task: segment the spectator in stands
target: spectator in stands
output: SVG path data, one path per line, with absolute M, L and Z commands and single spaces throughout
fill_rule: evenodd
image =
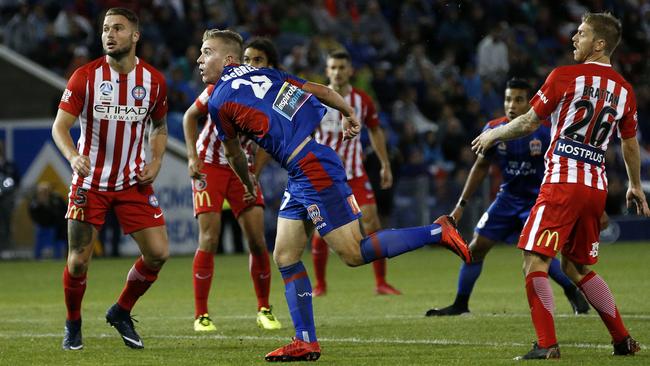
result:
M 62 250 L 65 250 L 67 237 L 66 233 L 67 225 L 65 217 L 67 208 L 67 204 L 60 194 L 54 191 L 51 183 L 44 181 L 38 184 L 34 195 L 29 206 L 29 214 L 36 227 L 35 235 L 34 258 L 41 259 L 43 250 L 47 247 L 52 247 L 54 258 L 62 258 Z
M 509 70 L 508 48 L 505 42 L 505 33 L 507 29 L 507 24 L 503 23 L 499 23 L 498 25 L 491 29 L 490 33 L 481 40 L 478 45 L 477 50 L 478 71 L 481 78 L 493 81 L 499 87 L 504 82 Z

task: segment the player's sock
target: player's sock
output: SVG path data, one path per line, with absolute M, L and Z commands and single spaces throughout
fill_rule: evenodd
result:
M 312 290 L 309 278 L 302 262 L 300 261 L 296 263 L 279 269 L 285 284 L 285 295 L 290 313 L 295 329 L 296 333 L 295 337 L 306 342 L 316 342 L 315 326 L 313 317 L 312 298 Z
M 197 248 L 193 262 L 193 281 L 195 305 L 195 319 L 207 313 L 208 313 L 208 299 L 212 281 L 214 269 L 214 253 L 203 251 Z
M 555 307 L 551 286 L 546 272 L 538 271 L 529 273 L 526 277 L 526 289 L 528 301 L 530 308 L 532 321 L 537 335 L 539 348 L 548 348 L 557 343 L 555 331 L 553 314 Z
M 557 258 L 553 258 L 550 264 L 548 275 L 564 289 L 568 291 L 574 289 L 575 285 L 566 275 L 562 270 L 560 262 Z
M 75 321 L 81 319 L 81 304 L 86 288 L 87 274 L 85 273 L 78 277 L 74 277 L 69 273 L 67 265 L 66 265 L 63 272 L 63 279 L 64 295 L 67 312 L 67 320 Z
M 441 226 L 437 224 L 431 224 L 431 225 L 401 229 L 389 229 L 381 230 L 369 235 L 362 239 L 360 244 L 361 254 L 366 264 L 380 258 L 391 258 L 404 253 L 423 247 L 423 246 L 437 243 L 441 240 L 442 234 Z
M 372 263 L 375 279 L 376 285 L 379 286 L 385 284 L 386 284 L 386 267 L 387 267 L 385 258 L 384 258 L 373 261 Z
M 153 269 L 146 266 L 141 255 L 136 261 L 128 273 L 125 286 L 117 302 L 120 307 L 130 312 L 139 297 L 143 295 L 157 278 L 160 269 Z
M 614 343 L 619 343 L 625 339 L 629 334 L 623 323 L 622 319 L 618 310 L 611 292 L 605 281 L 592 270 L 578 284 L 578 285 L 587 299 L 594 309 L 596 309 L 611 335 Z
M 326 285 L 326 269 L 328 258 L 329 253 L 329 249 L 326 242 L 318 235 L 313 235 L 312 240 L 312 255 L 316 280 L 316 286 L 325 287 Z
M 467 263 L 463 263 L 459 272 L 456 300 L 454 302 L 454 306 L 459 307 L 464 309 L 468 309 L 468 301 L 471 295 L 473 288 L 481 273 L 483 265 L 483 261 L 466 264 Z
M 249 256 L 249 267 L 258 303 L 258 310 L 263 307 L 268 309 L 270 308 L 269 301 L 269 297 L 271 281 L 270 265 L 268 252 L 265 248 L 262 253 L 256 254 L 251 253 Z

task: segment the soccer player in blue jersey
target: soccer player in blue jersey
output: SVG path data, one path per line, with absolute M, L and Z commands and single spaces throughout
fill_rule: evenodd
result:
M 471 261 L 467 246 L 448 216 L 442 216 L 431 225 L 401 229 L 380 230 L 365 238 L 360 229 L 360 210 L 348 185 L 344 168 L 336 152 L 329 147 L 315 142 L 311 136 L 327 110 L 322 103 L 340 111 L 343 115 L 342 124 L 345 138 L 352 138 L 360 132 L 360 125 L 352 109 L 339 94 L 323 85 L 309 82 L 275 69 L 261 69 L 239 64 L 242 57 L 242 40 L 238 33 L 227 30 L 209 30 L 204 33 L 200 56 L 197 61 L 204 83 L 215 83 L 215 88 L 208 102 L 208 110 L 222 140 L 229 163 L 246 188 L 245 199 L 254 200 L 256 195 L 254 181 L 249 173 L 245 156 L 238 137 L 241 133 L 252 139 L 288 171 L 289 178 L 279 213 L 274 258 L 285 284 L 285 295 L 296 332 L 292 342 L 266 355 L 266 361 L 290 361 L 315 360 L 320 357 L 320 347 L 316 337 L 312 306 L 312 288 L 301 259 L 309 235 L 315 227 L 327 243 L 349 266 L 359 266 L 381 258 L 393 257 L 426 245 L 437 244 L 453 251 L 466 262 Z
M 472 262 L 462 264 L 459 275 L 456 299 L 452 305 L 440 309 L 436 308 L 427 311 L 425 316 L 445 316 L 469 313 L 468 303 L 473 288 L 481 273 L 485 256 L 497 242 L 516 242 L 532 207 L 535 203 L 544 174 L 544 153 L 548 148 L 550 140 L 550 128 L 543 124 L 532 134 L 516 140 L 501 142 L 491 149 L 483 156 L 478 156 L 471 170 L 458 202 L 451 215 L 458 223 L 461 218 L 466 204 L 484 180 L 492 162 L 500 169 L 503 180 L 496 198 L 478 222 L 473 238 L 469 246 L 472 254 Z M 527 112 L 531 108 L 528 103 L 530 87 L 524 80 L 513 78 L 507 82 L 505 93 L 504 106 L 506 116 L 488 122 L 483 130 L 495 128 L 502 125 Z M 577 286 L 563 273 L 558 259 L 553 259 L 548 273 L 563 289 L 575 313 L 588 313 L 589 305 Z

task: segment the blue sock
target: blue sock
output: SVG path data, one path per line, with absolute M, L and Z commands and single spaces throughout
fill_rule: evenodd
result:
M 459 272 L 459 275 L 457 289 L 457 294 L 467 296 L 471 295 L 473 288 L 481 273 L 483 265 L 483 261 L 479 262 L 471 263 L 469 264 L 463 263 Z
M 285 295 L 290 313 L 295 329 L 297 338 L 306 342 L 316 342 L 316 338 L 312 304 L 312 289 L 308 275 L 301 261 L 294 264 L 279 269 L 285 284 Z
M 553 258 L 549 266 L 548 275 L 564 289 L 574 289 L 575 285 L 566 275 L 562 270 L 560 262 L 557 258 Z
M 365 264 L 381 258 L 391 258 L 410 251 L 423 247 L 423 246 L 437 243 L 441 240 L 442 232 L 440 225 L 435 224 L 424 226 L 399 229 L 391 229 L 381 230 L 367 236 L 361 240 L 360 248 Z

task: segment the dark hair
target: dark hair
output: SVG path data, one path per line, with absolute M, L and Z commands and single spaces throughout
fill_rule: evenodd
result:
M 276 69 L 279 68 L 279 56 L 277 51 L 272 41 L 265 37 L 256 37 L 249 40 L 244 49 L 252 48 L 263 52 L 266 56 L 271 67 Z
M 118 7 L 114 7 L 107 10 L 105 14 L 105 16 L 113 15 L 117 15 L 125 17 L 135 28 L 137 30 L 139 27 L 139 20 L 136 14 L 132 11 L 130 9 Z
M 202 41 L 205 41 L 209 39 L 218 39 L 222 41 L 234 54 L 233 56 L 237 57 L 237 62 L 241 62 L 243 54 L 243 39 L 239 33 L 229 30 L 209 29 L 204 32 L 203 36 Z
M 351 62 L 351 56 L 346 50 L 340 49 L 332 51 L 328 54 L 328 58 L 337 59 L 343 59 L 349 61 L 347 62 Z
M 507 81 L 506 86 L 507 89 L 522 89 L 528 91 L 526 92 L 530 92 L 531 88 L 528 82 L 523 79 L 514 77 Z
M 582 22 L 591 26 L 593 30 L 595 39 L 603 39 L 605 42 L 605 48 L 604 50 L 607 56 L 611 55 L 616 47 L 617 47 L 621 39 L 622 27 L 621 22 L 609 12 L 601 13 L 591 13 L 587 12 L 582 17 Z

